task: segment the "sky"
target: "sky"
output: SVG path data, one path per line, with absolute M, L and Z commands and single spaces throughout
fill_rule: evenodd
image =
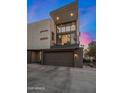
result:
M 78 0 L 79 9 L 80 17 L 79 15 L 80 19 L 80 41 L 82 45 L 88 45 L 92 40 L 96 40 L 96 0 Z M 75 0 L 27 0 L 27 23 L 30 23 L 35 22 L 41 20 L 50 18 L 49 13 L 54 10 L 61 7 L 74 1 Z

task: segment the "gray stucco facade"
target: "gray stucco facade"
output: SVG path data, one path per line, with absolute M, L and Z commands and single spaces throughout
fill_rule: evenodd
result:
M 27 48 L 30 49 L 49 49 L 51 45 L 52 40 L 51 39 L 51 34 L 54 30 L 54 24 L 52 20 L 50 19 L 44 19 L 46 20 L 42 20 L 38 22 L 32 23 L 27 25 Z

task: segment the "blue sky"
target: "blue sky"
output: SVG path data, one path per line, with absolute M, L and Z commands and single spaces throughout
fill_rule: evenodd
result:
M 61 7 L 74 1 L 75 0 L 27 0 L 27 22 L 30 23 L 41 20 L 46 19 L 51 17 L 49 15 L 50 11 L 51 11 Z M 88 39 L 92 39 L 88 41 L 95 40 L 96 40 L 96 0 L 78 0 L 79 9 L 80 17 L 80 31 L 83 35 L 81 36 L 82 38 L 86 36 L 84 36 L 85 34 L 88 35 Z M 83 41 L 85 39 L 81 40 Z

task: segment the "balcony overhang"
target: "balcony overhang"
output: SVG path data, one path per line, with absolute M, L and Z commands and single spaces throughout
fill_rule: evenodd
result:
M 50 47 L 53 49 L 55 48 L 57 49 L 61 48 L 59 49 L 64 48 L 66 49 L 67 48 L 74 49 L 79 48 L 79 44 L 75 44 L 63 45 L 56 44 Z
M 51 12 L 50 11 L 50 16 L 51 16 L 55 23 L 56 24 L 60 24 L 68 22 L 75 21 L 78 19 L 78 4 L 74 2 L 72 3 L 67 5 L 63 7 L 58 9 Z

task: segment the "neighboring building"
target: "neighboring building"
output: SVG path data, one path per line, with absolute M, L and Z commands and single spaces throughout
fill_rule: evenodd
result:
M 29 24 L 28 25 L 28 46 L 28 63 L 37 62 L 42 63 L 40 64 L 50 65 L 65 66 L 82 67 L 83 58 L 83 49 L 81 48 L 79 48 L 79 23 L 78 6 L 77 2 L 73 2 L 73 3 L 67 5 L 63 7 L 58 9 L 51 12 L 50 15 L 53 18 L 51 19 L 43 20 L 41 21 Z
M 53 39 L 52 34 L 54 30 L 53 27 L 53 21 L 50 19 L 45 19 L 47 20 L 43 20 L 38 22 L 32 23 L 27 25 L 27 31 L 28 29 L 27 38 L 28 36 L 27 41 L 27 48 L 30 49 L 49 49 L 51 45 L 50 41 L 51 43 L 52 41 L 52 37 Z

